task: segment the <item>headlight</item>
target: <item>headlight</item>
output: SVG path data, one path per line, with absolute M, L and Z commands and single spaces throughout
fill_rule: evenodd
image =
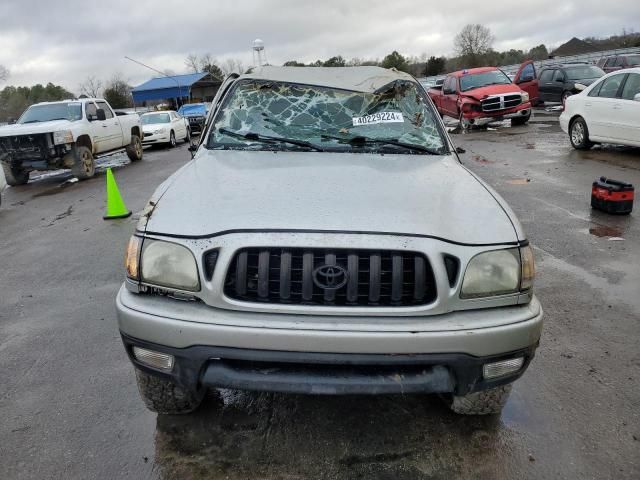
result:
M 527 92 L 523 92 L 521 93 L 522 99 L 522 103 L 526 103 L 527 102 L 530 100 L 529 94 Z
M 490 251 L 476 255 L 469 263 L 465 273 L 461 290 L 461 298 L 476 298 L 508 294 L 528 290 L 532 287 L 535 270 L 532 250 L 529 245 L 525 247 Z
M 57 131 L 53 133 L 53 141 L 54 145 L 58 145 L 72 143 L 74 141 L 72 132 L 69 129 L 64 131 Z
M 189 249 L 181 245 L 164 241 L 145 239 L 143 243 L 140 259 L 140 281 L 150 284 L 183 290 L 196 291 L 200 288 L 199 278 L 195 258 Z

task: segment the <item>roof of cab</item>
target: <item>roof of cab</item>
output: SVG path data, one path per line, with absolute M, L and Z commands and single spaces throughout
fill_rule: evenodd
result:
M 398 80 L 417 82 L 411 75 L 396 70 L 372 66 L 346 67 L 286 67 L 264 66 L 251 69 L 248 73 L 241 75 L 238 79 L 254 79 L 330 87 L 347 90 L 371 93 L 388 84 Z
M 498 68 L 496 67 L 477 67 L 479 68 L 474 68 L 461 70 L 454 72 L 450 74 L 449 75 L 457 77 L 461 77 L 465 75 L 474 74 L 484 73 L 486 72 L 498 70 Z

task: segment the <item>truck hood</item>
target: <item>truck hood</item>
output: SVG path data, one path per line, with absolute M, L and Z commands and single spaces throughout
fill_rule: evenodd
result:
M 8 125 L 0 128 L 0 137 L 20 135 L 39 134 L 72 129 L 77 122 L 73 122 L 66 120 L 56 120 L 54 121 L 33 123 L 29 124 L 18 124 Z
M 146 232 L 187 237 L 203 237 L 236 230 L 299 230 L 394 233 L 436 237 L 460 243 L 479 245 L 509 243 L 518 241 L 514 225 L 492 192 L 451 156 L 395 155 L 308 152 L 212 151 L 201 148 L 195 159 L 169 178 L 154 195 L 157 202 L 147 222 Z
M 500 85 L 491 85 L 483 87 L 470 90 L 465 92 L 461 92 L 461 95 L 466 96 L 480 100 L 484 99 L 488 96 L 506 94 L 522 93 L 522 91 L 517 85 L 513 84 L 504 84 Z

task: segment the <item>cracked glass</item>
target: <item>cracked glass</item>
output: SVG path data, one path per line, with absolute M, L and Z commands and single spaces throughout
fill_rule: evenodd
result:
M 207 148 L 274 149 L 301 150 L 305 146 L 273 141 L 273 137 L 307 143 L 322 150 L 363 151 L 389 151 L 410 154 L 423 152 L 383 143 L 385 139 L 408 145 L 414 145 L 438 153 L 445 153 L 448 148 L 431 107 L 417 83 L 409 81 L 395 81 L 373 93 L 357 92 L 326 87 L 267 81 L 246 80 L 238 83 L 225 102 L 215 121 L 208 138 Z M 272 137 L 271 141 L 265 141 L 256 137 Z M 241 138 L 248 133 L 250 138 Z

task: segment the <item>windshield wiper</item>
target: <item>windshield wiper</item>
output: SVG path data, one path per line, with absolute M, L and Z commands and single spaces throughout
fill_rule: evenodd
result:
M 23 124 L 36 123 L 41 121 L 42 120 L 38 120 L 34 119 L 35 120 L 30 120 L 22 122 L 20 123 Z
M 222 133 L 229 136 L 266 143 L 286 143 L 318 151 L 323 151 L 322 148 L 312 143 L 303 140 L 291 139 L 283 137 L 279 137 L 263 135 L 251 132 L 245 133 L 240 133 L 229 130 L 225 128 L 219 128 L 218 132 Z
M 432 155 L 442 155 L 442 153 L 425 146 L 401 142 L 396 139 L 379 139 L 362 136 L 346 137 L 335 136 L 324 134 L 323 133 L 322 138 L 327 138 L 341 141 L 343 143 L 347 143 L 354 146 L 373 145 L 377 144 L 380 145 L 392 145 L 415 151 L 426 153 Z

